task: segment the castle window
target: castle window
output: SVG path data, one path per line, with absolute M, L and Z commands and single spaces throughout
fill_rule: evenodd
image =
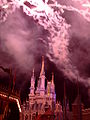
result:
M 34 109 L 37 110 L 37 102 L 35 100 Z
M 42 104 L 41 102 L 39 106 L 39 107 L 41 111 Z
M 32 106 L 32 110 L 34 110 L 34 103 Z
M 28 115 L 26 113 L 25 120 L 28 120 Z
M 35 120 L 36 114 L 33 114 L 32 116 L 32 120 Z
M 38 110 L 38 104 L 36 104 L 36 110 Z

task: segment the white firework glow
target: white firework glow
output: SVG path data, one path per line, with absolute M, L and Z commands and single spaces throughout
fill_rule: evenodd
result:
M 10 100 L 12 100 L 16 102 L 20 113 L 21 111 L 21 109 L 19 100 L 17 98 L 9 96 L 9 101 Z M 7 95 L 3 94 L 0 93 L 0 96 L 6 98 L 8 97 Z
M 2 6 L 2 8 L 7 9 L 7 12 L 10 7 L 11 4 L 14 12 L 15 11 L 15 7 L 19 7 L 21 6 L 23 7 L 23 11 L 29 16 L 33 16 L 34 20 L 38 20 L 38 23 L 44 27 L 44 29 L 47 29 L 49 31 L 50 35 L 48 38 L 49 42 L 49 53 L 47 53 L 48 58 L 57 64 L 57 66 L 59 62 L 60 64 L 60 70 L 61 68 L 68 77 L 68 74 L 70 78 L 76 78 L 75 71 L 76 71 L 78 75 L 78 73 L 76 69 L 74 71 L 70 62 L 69 55 L 68 47 L 69 43 L 69 37 L 68 30 L 70 27 L 70 25 L 66 23 L 65 19 L 62 16 L 62 15 L 64 12 L 64 10 L 73 11 L 77 12 L 78 13 L 83 16 L 83 18 L 89 22 L 90 22 L 90 2 L 87 0 L 75 0 L 77 1 L 71 0 L 72 4 L 73 3 L 72 7 L 71 5 L 62 5 L 55 0 L 52 0 L 51 4 L 50 2 L 49 4 L 49 0 L 44 0 L 46 1 L 40 0 L 13 0 L 13 1 L 9 3 L 7 1 L 7 5 L 6 7 L 4 3 Z M 75 2 L 76 3 L 80 5 L 80 8 L 76 8 L 74 5 Z M 84 82 L 86 80 L 80 79 Z M 90 84 L 89 82 L 85 84 Z M 53 54 L 53 59 L 52 57 Z
M 57 7 L 53 5 L 55 4 L 53 2 L 52 8 L 50 4 L 49 6 L 46 1 L 45 3 L 41 0 L 39 2 L 39 4 L 36 4 L 34 0 L 34 2 L 30 1 L 30 4 L 35 6 L 35 8 L 33 8 L 27 7 L 24 3 L 24 5 L 23 9 L 26 14 L 30 16 L 33 16 L 34 19 L 39 21 L 37 22 L 45 28 L 43 29 L 47 29 L 49 31 L 50 35 L 50 37 L 48 37 L 49 43 L 49 53 L 47 53 L 47 55 L 49 58 L 51 60 L 58 63 L 55 64 L 58 64 L 60 62 L 63 67 L 65 68 L 64 72 L 68 69 L 69 72 L 71 66 L 68 57 L 69 59 L 68 54 L 68 49 L 69 41 L 68 28 L 71 26 L 66 23 L 64 18 L 60 16 L 64 12 L 61 7 L 60 9 L 59 7 L 59 11 L 55 11 L 53 7 Z M 75 77 L 74 74 L 72 72 L 72 77 L 76 78 Z M 54 57 L 53 59 L 51 56 L 52 54 Z M 57 61 L 55 60 L 58 59 Z

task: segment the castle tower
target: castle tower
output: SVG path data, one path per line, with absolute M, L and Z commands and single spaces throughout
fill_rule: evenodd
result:
M 35 85 L 35 79 L 34 74 L 34 70 L 33 68 L 33 73 L 31 79 L 31 85 L 30 90 L 30 94 L 34 95 Z
M 55 88 L 54 79 L 54 73 L 52 73 L 51 86 L 51 95 L 54 101 L 56 100 Z
M 40 75 L 39 80 L 40 78 L 40 95 L 44 95 L 45 93 L 45 76 L 44 63 L 44 56 L 42 56 L 42 65 Z
M 78 91 L 77 96 L 73 104 L 72 105 L 72 110 L 73 116 L 72 120 L 82 120 L 82 106 L 81 99 L 79 86 L 78 79 L 77 77 L 77 93 Z
M 54 80 L 54 73 L 52 73 L 52 77 L 51 84 L 51 93 L 54 94 L 55 93 L 55 89 Z
M 51 86 L 50 87 L 51 91 L 50 89 L 51 102 L 51 106 L 53 106 L 51 108 L 54 112 L 55 108 L 56 100 L 55 88 L 54 79 L 54 73 L 52 73 Z
M 80 95 L 77 95 L 77 96 L 73 104 L 72 103 L 72 108 L 73 116 L 72 120 L 82 120 L 82 108 Z

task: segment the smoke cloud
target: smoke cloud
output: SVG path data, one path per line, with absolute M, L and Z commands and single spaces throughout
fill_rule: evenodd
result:
M 8 16 L 7 21 L 1 24 L 0 25 L 0 46 L 1 50 L 0 54 L 1 54 L 0 60 L 0 64 L 2 64 L 6 66 L 11 65 L 9 66 L 14 66 L 11 64 L 14 64 L 16 68 L 17 66 L 21 71 L 25 71 L 27 72 L 32 69 L 35 64 L 36 61 L 35 58 L 39 54 L 40 56 L 45 53 L 45 52 L 44 48 L 42 51 L 42 46 L 39 46 L 43 44 L 40 39 L 41 38 L 43 38 L 44 29 L 35 23 L 33 19 L 28 17 L 24 14 L 22 14 L 22 11 L 18 10 L 16 10 L 15 13 L 12 14 Z M 23 17 L 27 17 L 27 19 L 25 18 Z M 45 40 L 45 37 L 44 38 Z M 38 44 L 39 43 L 41 44 Z
M 2 57 L 1 56 L 0 64 L 4 64 L 8 63 L 10 65 L 14 64 L 20 71 L 24 71 L 28 72 L 35 66 L 37 70 L 39 66 L 40 69 L 40 64 L 38 64 L 37 59 L 38 59 L 38 55 L 40 56 L 44 55 L 48 57 L 50 61 L 53 61 L 60 70 L 62 70 L 65 75 L 70 79 L 74 79 L 76 80 L 78 75 L 80 81 L 84 83 L 86 84 L 84 85 L 90 86 L 89 70 L 90 66 L 90 57 L 89 53 L 90 53 L 89 41 L 90 35 L 89 37 L 90 31 L 89 33 L 90 20 L 88 16 L 86 16 L 90 13 L 86 11 L 85 7 L 83 11 L 81 11 L 83 8 L 82 4 L 86 4 L 86 2 L 81 2 L 83 1 L 79 0 L 76 2 L 72 1 L 74 0 L 69 0 L 68 2 L 64 1 L 63 2 L 58 0 L 61 6 L 57 6 L 58 10 L 54 7 L 56 7 L 53 3 L 53 6 L 51 7 L 46 6 L 45 13 L 41 13 L 37 12 L 38 11 L 38 7 L 37 7 L 37 11 L 35 11 L 34 12 L 32 8 L 31 11 L 30 16 L 27 12 L 26 9 L 22 9 L 29 15 L 27 16 L 21 11 L 16 9 L 16 11 L 8 16 L 6 21 L 2 23 L 0 23 L 0 45 L 1 51 L 0 53 Z

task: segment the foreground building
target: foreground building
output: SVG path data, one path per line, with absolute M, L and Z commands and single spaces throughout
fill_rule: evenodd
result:
M 71 113 L 72 117 L 71 115 L 71 120 L 90 120 L 90 108 L 86 109 L 84 109 L 84 105 L 82 104 L 80 94 L 78 94 L 73 104 L 72 105 L 72 115 Z

